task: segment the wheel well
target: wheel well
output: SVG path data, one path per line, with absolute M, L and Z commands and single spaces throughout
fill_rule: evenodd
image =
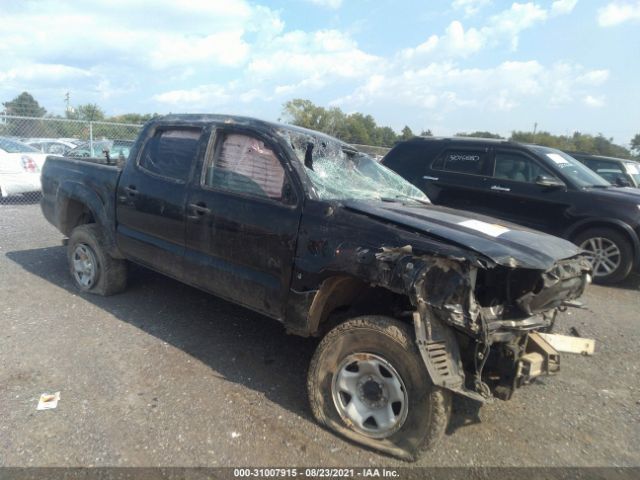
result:
M 411 304 L 408 297 L 391 291 L 385 288 L 370 285 L 356 278 L 345 276 L 337 276 L 326 279 L 313 300 L 309 313 L 309 330 L 311 334 L 323 334 L 340 323 L 350 318 L 362 315 L 387 315 L 402 320 L 406 312 L 412 310 Z
M 609 229 L 621 234 L 627 239 L 634 250 L 634 255 L 638 253 L 635 251 L 634 240 L 631 236 L 628 231 L 618 225 L 614 223 L 605 222 L 601 222 L 595 221 L 582 225 L 574 230 L 570 235 L 569 238 L 572 242 L 578 236 L 585 231 L 590 229 L 595 228 Z
M 65 215 L 61 222 L 61 229 L 64 234 L 68 236 L 74 228 L 80 225 L 92 223 L 95 223 L 95 217 L 92 211 L 83 203 L 69 198 L 65 210 Z

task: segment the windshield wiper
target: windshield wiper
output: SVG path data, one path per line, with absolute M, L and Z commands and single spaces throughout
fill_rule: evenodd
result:
M 393 197 L 380 197 L 380 201 L 395 203 L 400 202 L 400 199 L 407 199 L 424 204 L 429 205 L 431 203 L 427 201 L 416 197 L 414 197 L 407 195 L 402 194 L 398 194 Z

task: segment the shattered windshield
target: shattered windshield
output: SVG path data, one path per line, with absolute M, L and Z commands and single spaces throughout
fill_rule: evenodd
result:
M 286 137 L 301 163 L 305 166 L 306 172 L 318 197 L 323 200 L 372 199 L 390 201 L 412 201 L 429 203 L 428 197 L 416 187 L 366 154 L 350 149 L 340 142 L 287 129 L 279 132 Z

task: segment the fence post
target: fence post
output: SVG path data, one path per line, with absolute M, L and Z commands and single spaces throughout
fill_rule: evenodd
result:
M 93 138 L 92 123 L 90 120 L 89 125 L 89 135 L 90 151 L 91 157 L 94 157 L 95 156 L 94 152 L 93 143 Z

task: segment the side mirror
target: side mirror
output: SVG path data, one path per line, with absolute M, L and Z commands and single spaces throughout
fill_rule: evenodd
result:
M 623 187 L 627 187 L 631 186 L 631 183 L 626 179 L 620 176 L 618 176 L 615 178 L 615 182 L 616 186 Z
M 567 186 L 560 180 L 554 177 L 550 177 L 541 175 L 536 178 L 536 183 L 537 185 L 549 188 L 563 188 Z

